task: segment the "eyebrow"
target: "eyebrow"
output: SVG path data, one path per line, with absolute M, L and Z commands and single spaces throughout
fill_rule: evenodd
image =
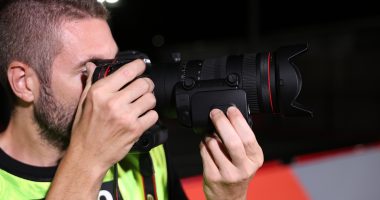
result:
M 100 60 L 109 60 L 114 58 L 108 58 L 106 59 L 101 57 L 95 56 L 91 56 L 91 57 L 83 61 L 82 60 L 78 66 L 79 67 L 84 66 L 86 63 L 95 61 Z M 119 54 L 119 49 L 117 49 L 115 57 L 116 56 Z
M 81 67 L 85 65 L 86 63 L 91 62 L 98 60 L 106 60 L 104 59 L 99 57 L 93 56 L 95 57 L 91 57 L 85 60 L 80 62 L 80 64 L 78 64 L 78 67 Z

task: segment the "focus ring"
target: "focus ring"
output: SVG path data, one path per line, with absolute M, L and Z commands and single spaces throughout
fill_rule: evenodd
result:
M 256 54 L 244 54 L 243 63 L 242 74 L 243 78 L 242 85 L 243 89 L 246 91 L 247 95 L 247 100 L 252 114 L 253 113 L 258 113 L 260 112 L 259 101 L 258 103 L 257 77 Z

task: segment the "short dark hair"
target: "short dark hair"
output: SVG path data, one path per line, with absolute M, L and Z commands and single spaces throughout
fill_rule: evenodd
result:
M 16 98 L 9 84 L 7 76 L 8 65 L 13 61 L 20 61 L 32 67 L 36 72 L 42 84 L 50 85 L 51 67 L 54 59 L 60 51 L 62 45 L 60 39 L 60 27 L 63 22 L 79 19 L 90 18 L 98 18 L 108 20 L 108 13 L 105 7 L 96 0 L 0 0 L 0 81 L 7 96 L 10 104 L 10 110 L 13 110 L 16 102 Z

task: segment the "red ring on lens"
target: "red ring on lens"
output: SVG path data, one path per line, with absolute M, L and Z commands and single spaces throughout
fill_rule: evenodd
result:
M 271 81 L 270 76 L 271 78 L 270 71 L 271 73 L 270 66 L 270 62 L 271 54 L 269 51 L 267 61 L 268 70 L 267 68 L 268 72 L 268 85 L 269 99 L 270 103 L 271 111 L 274 112 L 273 102 L 272 98 L 271 85 Z

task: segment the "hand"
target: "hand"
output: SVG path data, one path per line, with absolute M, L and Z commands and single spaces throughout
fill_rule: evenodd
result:
M 91 82 L 93 72 L 95 67 L 93 64 L 87 68 L 90 73 L 78 107 L 73 126 L 70 143 L 66 153 L 60 163 L 46 199 L 96 199 L 104 176 L 109 168 L 115 163 L 124 158 L 134 144 L 144 132 L 158 120 L 158 114 L 152 109 L 155 105 L 156 99 L 152 93 L 154 86 L 152 81 L 147 78 L 137 78 L 145 69 L 145 65 L 141 60 L 137 60 L 122 67 L 110 75 L 98 81 L 92 85 Z M 127 84 L 126 88 L 122 88 Z
M 152 92 L 154 88 L 153 82 L 147 78 L 135 78 L 144 72 L 145 68 L 145 64 L 140 60 L 136 60 L 122 67 L 110 75 L 102 79 L 91 85 L 91 74 L 89 77 L 79 105 L 72 131 L 72 137 L 70 143 L 68 152 L 75 151 L 81 159 L 87 161 L 89 166 L 98 167 L 102 170 L 106 170 L 115 163 L 124 158 L 134 144 L 144 132 L 158 120 L 158 114 L 153 110 L 156 100 Z M 93 74 L 93 63 L 89 73 Z M 124 89 L 123 87 L 128 84 Z
M 240 112 L 236 107 L 230 107 L 227 111 L 227 117 L 220 109 L 213 109 L 210 114 L 211 119 L 216 129 L 217 133 L 207 137 L 200 143 L 200 149 L 203 162 L 204 174 L 204 191 L 207 199 L 216 199 L 220 200 L 227 199 L 233 199 L 235 200 L 246 199 L 247 188 L 251 179 L 257 170 L 262 166 L 264 159 L 262 150 L 257 142 L 253 132 Z

